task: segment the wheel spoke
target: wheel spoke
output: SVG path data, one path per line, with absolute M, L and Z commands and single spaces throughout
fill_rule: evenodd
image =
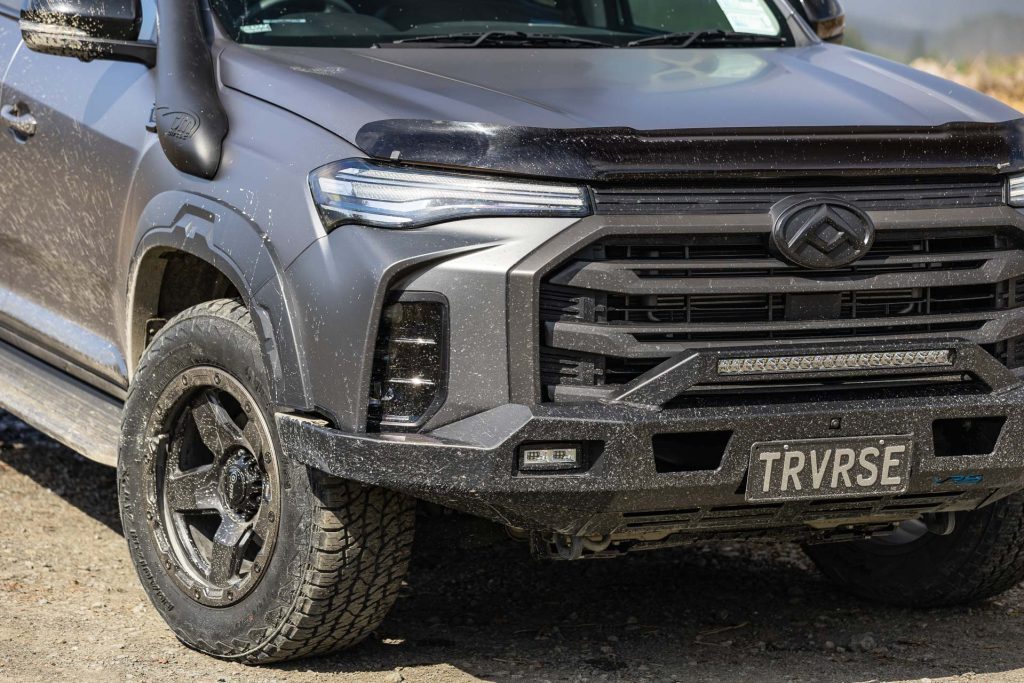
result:
M 242 431 L 242 435 L 246 442 L 248 450 L 258 459 L 262 457 L 262 450 L 264 447 L 263 440 L 257 420 L 250 416 L 247 423 Z
M 264 500 L 256 517 L 252 520 L 253 534 L 258 540 L 261 545 L 265 545 L 270 534 L 274 527 L 274 523 L 270 521 L 271 513 L 270 509 L 271 505 L 265 500 Z
M 248 442 L 217 396 L 213 391 L 206 391 L 192 404 L 192 414 L 201 439 L 206 448 L 216 455 L 222 454 L 234 447 L 243 447 L 250 450 Z
M 181 473 L 170 474 L 165 481 L 165 494 L 169 507 L 176 512 L 193 512 L 209 510 L 219 510 L 221 506 L 217 492 L 217 473 L 212 465 L 206 465 Z
M 209 563 L 207 578 L 216 585 L 222 585 L 228 582 L 237 575 L 244 553 L 243 541 L 252 524 L 237 521 L 225 515 L 214 537 Z

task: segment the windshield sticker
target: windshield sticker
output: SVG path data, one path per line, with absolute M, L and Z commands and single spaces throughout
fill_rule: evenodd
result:
M 241 32 L 248 34 L 258 34 L 270 32 L 273 30 L 271 25 L 264 23 L 259 24 L 244 25 L 240 27 Z
M 733 30 L 739 32 L 767 35 L 778 35 L 780 27 L 776 18 L 763 0 L 718 0 L 719 4 L 731 25 Z

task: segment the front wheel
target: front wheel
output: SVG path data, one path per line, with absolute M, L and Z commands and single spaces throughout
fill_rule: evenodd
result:
M 806 551 L 822 572 L 841 588 L 865 599 L 902 606 L 935 607 L 970 603 L 996 596 L 1024 580 L 1024 493 L 1019 493 L 975 511 L 955 513 L 954 528 L 947 536 L 930 533 L 922 522 L 914 521 L 904 524 L 891 536 L 862 541 L 807 546 Z
M 119 467 L 119 493 L 122 519 L 133 562 L 154 605 L 185 645 L 214 656 L 259 664 L 327 653 L 359 643 L 381 623 L 394 601 L 408 565 L 413 531 L 414 503 L 400 494 L 330 477 L 283 457 L 279 446 L 259 342 L 245 306 L 232 299 L 199 305 L 174 318 L 158 335 L 140 363 L 125 408 Z

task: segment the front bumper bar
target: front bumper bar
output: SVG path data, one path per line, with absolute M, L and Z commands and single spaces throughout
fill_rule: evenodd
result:
M 934 500 L 931 511 L 972 509 L 1024 487 L 1024 386 L 1000 365 L 998 386 L 984 393 L 873 400 L 836 400 L 664 409 L 618 401 L 582 404 L 505 405 L 421 435 L 351 434 L 331 429 L 325 423 L 286 413 L 276 415 L 285 453 L 307 465 L 339 477 L 395 490 L 516 527 L 572 535 L 616 533 L 637 520 L 658 519 L 681 530 L 730 527 L 770 528 L 806 524 L 824 516 L 856 518 L 894 518 L 915 514 L 921 500 Z M 836 501 L 833 508 L 816 507 L 821 501 L 804 501 L 766 506 L 749 505 L 742 497 L 750 450 L 754 442 L 829 438 L 912 433 L 915 443 L 909 492 L 906 496 L 868 501 Z M 715 470 L 664 473 L 656 470 L 652 440 L 655 434 L 732 431 L 719 467 Z M 993 452 L 983 455 L 937 457 L 932 436 L 934 420 L 1005 416 L 1006 420 Z M 517 471 L 518 449 L 523 444 L 542 442 L 600 442 L 600 453 L 586 472 L 567 474 L 528 474 Z M 736 511 L 723 521 L 721 510 Z

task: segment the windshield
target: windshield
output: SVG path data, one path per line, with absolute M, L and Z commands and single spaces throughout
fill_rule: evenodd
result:
M 652 45 L 681 47 L 775 45 L 793 44 L 793 36 L 774 0 L 211 0 L 214 9 L 230 35 L 240 43 L 267 45 L 361 47 L 415 46 L 420 47 L 618 47 L 667 33 L 685 38 L 700 33 L 697 40 L 655 40 Z M 483 36 L 485 40 L 471 41 L 470 36 Z

